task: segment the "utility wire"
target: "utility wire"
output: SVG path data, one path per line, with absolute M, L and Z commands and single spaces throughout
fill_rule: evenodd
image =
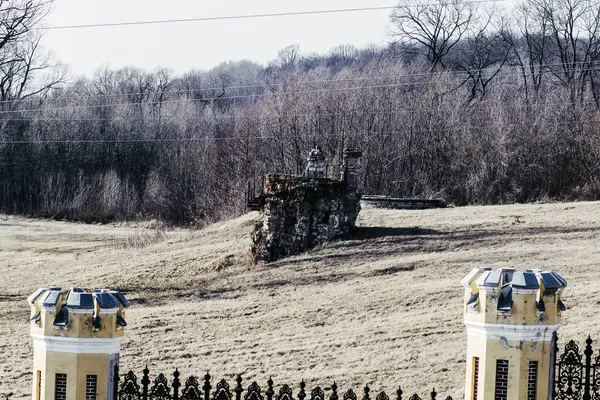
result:
M 279 118 L 283 117 L 292 118 L 304 116 L 326 117 L 329 116 L 347 116 L 369 114 L 376 114 L 395 115 L 405 113 L 428 111 L 456 111 L 457 107 L 413 107 L 411 108 L 398 108 L 392 111 L 370 111 L 363 109 L 344 110 L 337 113 L 322 112 L 316 111 L 312 113 L 290 114 L 273 114 L 273 118 Z M 6 121 L 93 121 L 105 121 L 120 120 L 127 121 L 131 120 L 136 121 L 145 121 L 154 122 L 151 117 L 146 118 L 132 117 L 96 118 L 85 118 L 77 119 L 63 118 L 57 119 L 47 118 L 16 118 L 14 119 L 9 117 Z M 270 119 L 261 114 L 244 114 L 242 115 L 214 115 L 203 117 L 190 117 L 190 120 L 209 122 L 216 120 L 261 119 L 269 121 Z M 559 102 L 547 102 L 529 105 L 531 108 L 540 109 L 544 106 L 563 106 L 569 103 L 563 101 Z M 476 102 L 471 105 L 466 104 L 465 110 L 472 112 L 477 105 L 495 104 L 495 100 L 489 99 Z M 501 109 L 519 109 L 526 108 L 528 105 L 520 104 L 514 104 L 512 105 L 504 105 Z M 179 115 L 162 115 L 161 118 L 166 119 L 178 119 L 183 118 Z M 593 100 L 587 100 L 577 104 L 582 105 L 594 105 L 597 103 Z M 462 104 L 456 103 L 459 107 Z M 107 108 L 107 105 L 102 106 Z
M 397 8 L 397 6 L 383 6 L 379 7 L 369 7 L 321 10 L 290 12 L 269 13 L 257 14 L 237 15 L 206 17 L 157 20 L 141 21 L 132 21 L 109 23 L 83 24 L 75 25 L 50 26 L 44 27 L 32 28 L 39 30 L 55 30 L 72 29 L 95 28 L 125 26 L 150 25 L 178 23 L 201 22 L 231 20 L 250 19 L 280 17 L 314 15 L 323 14 L 346 13 L 391 10 Z M 503 2 L 508 0 L 472 0 L 468 1 L 464 1 L 464 3 L 480 3 Z M 445 3 L 425 3 L 421 4 L 407 5 L 410 6 L 433 5 L 442 5 Z
M 215 97 L 197 99 L 193 98 L 177 99 L 157 101 L 147 101 L 137 105 L 151 105 L 193 102 L 206 102 L 224 100 L 231 100 L 247 98 L 254 98 L 286 96 L 346 91 L 373 89 L 394 88 L 408 86 L 414 86 L 416 83 L 396 83 L 394 84 L 360 86 L 356 87 L 336 88 L 315 89 L 311 90 L 282 92 L 262 93 L 247 95 L 238 95 Z M 32 112 L 60 110 L 72 110 L 91 109 L 107 107 L 124 106 L 136 105 L 136 103 L 128 102 L 124 103 L 104 104 L 90 104 L 78 106 L 46 107 L 27 109 L 4 110 L 0 111 L 0 115 L 5 114 Z M 587 71 L 593 71 L 600 70 L 600 65 L 592 68 L 587 69 Z
M 86 144 L 143 143 L 186 143 L 220 141 L 272 140 L 275 139 L 283 139 L 304 138 L 308 140 L 313 139 L 314 134 L 307 134 L 303 135 L 283 135 L 277 136 L 273 135 L 253 136 L 235 136 L 213 137 L 185 138 L 155 139 L 103 139 L 43 140 L 0 140 L 0 144 L 8 145 L 17 144 Z M 318 139 L 326 139 L 332 137 L 362 137 L 368 139 L 375 137 L 385 137 L 409 132 L 414 134 L 438 132 L 444 129 L 421 129 L 413 130 L 407 128 L 402 130 L 386 131 L 360 131 L 325 134 L 320 135 Z M 504 128 L 529 126 L 529 123 L 509 123 L 507 124 L 500 123 L 496 124 L 488 124 L 484 126 L 475 128 L 486 129 L 492 127 L 500 127 Z M 559 123 L 553 123 L 552 126 L 573 126 L 567 120 Z M 458 130 L 471 127 L 460 126 Z M 451 129 L 451 131 L 456 131 L 456 129 Z
M 486 68 L 463 70 L 453 70 L 437 72 L 428 72 L 408 74 L 386 75 L 348 78 L 318 79 L 313 79 L 305 81 L 297 81 L 262 84 L 250 84 L 244 85 L 201 87 L 197 88 L 173 90 L 168 90 L 163 93 L 167 94 L 198 93 L 196 92 L 240 89 L 268 88 L 299 84 L 328 83 L 350 82 L 357 81 L 370 81 L 388 79 L 413 78 L 419 78 L 431 76 L 457 75 L 474 74 L 489 71 L 496 71 L 498 67 L 486 67 Z M 17 104 L 27 102 L 44 102 L 51 101 L 84 100 L 100 98 L 105 98 L 148 95 L 157 92 L 148 90 L 144 92 L 129 92 L 89 95 L 46 98 L 35 98 L 8 100 L 1 100 L 0 104 L 5 103 Z M 541 64 L 534 64 L 533 67 L 539 70 L 535 72 L 539 74 L 548 73 L 557 73 L 553 70 L 548 70 L 544 68 L 582 65 L 586 67 L 578 71 L 591 71 L 600 66 L 600 60 L 594 61 L 581 61 Z M 526 68 L 529 73 L 530 65 L 502 66 L 500 73 L 509 70 Z M 420 82 L 410 83 L 406 85 L 414 84 Z
M 227 120 L 260 120 L 260 122 L 267 123 L 275 119 L 285 118 L 312 117 L 324 118 L 329 117 L 359 117 L 365 114 L 374 115 L 400 115 L 404 113 L 427 111 L 455 111 L 457 108 L 441 107 L 414 107 L 412 108 L 399 108 L 389 111 L 370 111 L 367 109 L 350 109 L 343 110 L 338 113 L 316 111 L 307 113 L 273 114 L 270 118 L 268 115 L 260 114 L 222 115 L 211 115 L 203 117 L 185 117 L 185 121 L 190 121 L 209 122 Z M 119 116 L 104 118 L 38 118 L 34 117 L 28 118 L 9 118 L 4 121 L 64 122 L 119 121 L 141 121 L 156 122 L 156 118 L 149 117 L 120 117 Z M 540 109 L 546 106 L 559 106 L 567 104 L 563 101 L 559 102 L 547 102 L 529 105 L 531 108 Z M 467 106 L 466 110 L 472 112 L 476 105 L 485 105 L 489 103 L 494 103 L 494 100 L 482 100 Z M 528 105 L 520 104 L 514 104 L 512 105 L 504 105 L 501 109 L 519 109 L 526 108 Z M 181 115 L 166 115 L 164 114 L 160 116 L 164 120 L 181 119 Z M 590 100 L 578 104 L 582 105 L 595 105 L 596 101 Z

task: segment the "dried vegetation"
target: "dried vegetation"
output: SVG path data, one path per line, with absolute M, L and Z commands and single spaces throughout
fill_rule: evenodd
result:
M 400 383 L 407 392 L 427 393 L 433 386 L 442 394 L 460 398 L 463 388 L 465 337 L 462 321 L 460 276 L 476 265 L 539 267 L 557 270 L 570 281 L 565 298 L 568 309 L 561 332 L 562 341 L 572 338 L 581 341 L 589 334 L 600 340 L 600 326 L 593 322 L 600 308 L 600 293 L 595 289 L 598 281 L 600 202 L 472 207 L 419 211 L 362 210 L 355 237 L 322 246 L 308 253 L 269 264 L 253 266 L 248 259 L 249 233 L 258 214 L 250 214 L 198 230 L 171 229 L 161 234 L 161 240 L 142 240 L 144 245 L 115 246 L 115 243 L 131 243 L 130 238 L 155 238 L 155 227 L 125 225 L 88 225 L 0 216 L 0 368 L 0 392 L 14 392 L 17 398 L 29 397 L 32 349 L 28 335 L 28 310 L 24 298 L 37 287 L 48 284 L 115 287 L 127 292 L 133 304 L 128 316 L 129 329 L 122 356 L 122 367 L 139 371 L 146 365 L 155 372 L 178 368 L 185 375 L 200 375 L 209 369 L 214 376 L 229 378 L 235 373 L 264 382 L 271 374 L 276 383 L 306 381 L 326 386 L 335 379 L 341 388 L 369 383 L 374 390 L 392 390 Z

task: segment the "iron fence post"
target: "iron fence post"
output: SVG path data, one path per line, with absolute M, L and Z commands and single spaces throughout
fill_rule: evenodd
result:
M 267 382 L 268 386 L 266 392 L 266 394 L 267 400 L 273 400 L 274 391 L 273 388 L 273 383 L 274 383 L 271 376 Z
M 147 400 L 148 398 L 148 394 L 150 381 L 149 376 L 149 370 L 147 365 L 143 371 L 143 377 L 141 381 L 142 385 L 142 400 Z
M 210 378 L 211 378 L 208 371 L 207 372 L 204 378 L 204 383 L 203 387 L 204 393 L 204 399 L 206 400 L 210 400 L 210 389 L 211 391 Z
M 556 361 L 559 350 L 558 341 L 558 335 L 556 331 L 554 331 L 552 340 L 551 345 L 551 354 L 550 359 L 551 357 L 550 374 L 549 381 L 550 389 L 549 387 L 550 399 L 553 400 L 556 398 L 556 373 L 557 365 Z
M 243 391 L 242 383 L 242 379 L 241 375 L 238 374 L 236 380 L 237 385 L 236 386 L 235 390 L 236 396 L 236 400 L 241 400 L 241 396 Z
M 370 389 L 367 383 L 364 388 L 364 392 L 363 399 L 361 400 L 370 400 L 370 396 L 369 395 Z
M 591 368 L 593 352 L 592 345 L 593 341 L 589 335 L 586 341 L 586 348 L 584 352 L 585 358 L 585 374 L 584 389 L 583 400 L 591 400 L 591 387 L 593 383 L 591 380 Z
M 330 400 L 338 400 L 337 387 L 337 385 L 335 381 L 334 381 L 331 387 L 332 393 L 331 391 Z
M 119 376 L 119 365 L 115 364 L 113 372 L 114 375 L 113 380 L 113 400 L 118 400 L 118 396 Z
M 435 391 L 435 387 L 430 394 L 431 398 L 431 400 L 436 400 L 437 392 Z
M 300 384 L 300 390 L 298 395 L 298 399 L 300 400 L 304 400 L 306 396 L 305 389 L 306 384 L 305 383 L 303 379 Z
M 179 378 L 180 374 L 177 368 L 176 369 L 173 374 L 174 379 L 173 380 L 172 384 L 173 392 L 173 400 L 179 400 L 179 389 L 181 385 Z
M 400 386 L 399 386 L 397 391 L 396 392 L 396 400 L 402 400 L 402 396 L 403 392 Z

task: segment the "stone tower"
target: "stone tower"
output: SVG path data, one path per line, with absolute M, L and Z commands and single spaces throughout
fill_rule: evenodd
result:
M 307 166 L 305 172 L 305 176 L 310 179 L 319 179 L 326 178 L 326 159 L 324 154 L 320 148 L 316 147 L 310 151 L 307 160 Z
M 464 320 L 468 336 L 467 353 L 465 399 L 472 400 L 546 400 L 551 392 L 554 368 L 553 345 L 554 332 L 558 329 L 564 305 L 561 300 L 561 293 L 567 282 L 555 272 L 532 270 L 522 272 L 506 268 L 494 270 L 487 268 L 475 268 L 460 281 L 465 288 L 465 307 Z
M 92 291 L 76 288 L 64 292 L 59 288 L 40 288 L 27 299 L 31 309 L 31 334 L 34 350 L 32 400 L 114 400 L 114 369 L 119 361 L 120 344 L 124 338 L 125 318 L 125 310 L 129 304 L 120 292 L 104 289 Z
M 341 171 L 342 176 L 340 177 L 342 181 L 345 181 L 350 188 L 358 188 L 358 173 L 360 169 L 360 160 L 362 156 L 362 152 L 357 150 L 353 148 L 345 148 L 343 154 L 343 162 L 342 166 Z

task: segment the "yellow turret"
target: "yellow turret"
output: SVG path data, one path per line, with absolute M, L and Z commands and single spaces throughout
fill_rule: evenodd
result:
M 120 292 L 102 289 L 91 292 L 84 289 L 73 288 L 63 293 L 60 288 L 40 288 L 27 299 L 31 309 L 31 334 L 34 350 L 32 400 L 113 400 L 113 371 L 118 362 L 121 342 L 124 338 L 125 310 L 128 306 L 128 302 Z
M 507 268 L 495 270 L 488 268 L 475 268 L 460 281 L 465 288 L 465 310 L 464 319 L 468 336 L 465 399 L 472 400 L 538 400 L 547 399 L 551 384 L 553 337 L 560 324 L 561 312 L 565 308 L 560 298 L 562 290 L 568 283 L 556 273 L 538 270 L 530 270 L 522 272 Z

